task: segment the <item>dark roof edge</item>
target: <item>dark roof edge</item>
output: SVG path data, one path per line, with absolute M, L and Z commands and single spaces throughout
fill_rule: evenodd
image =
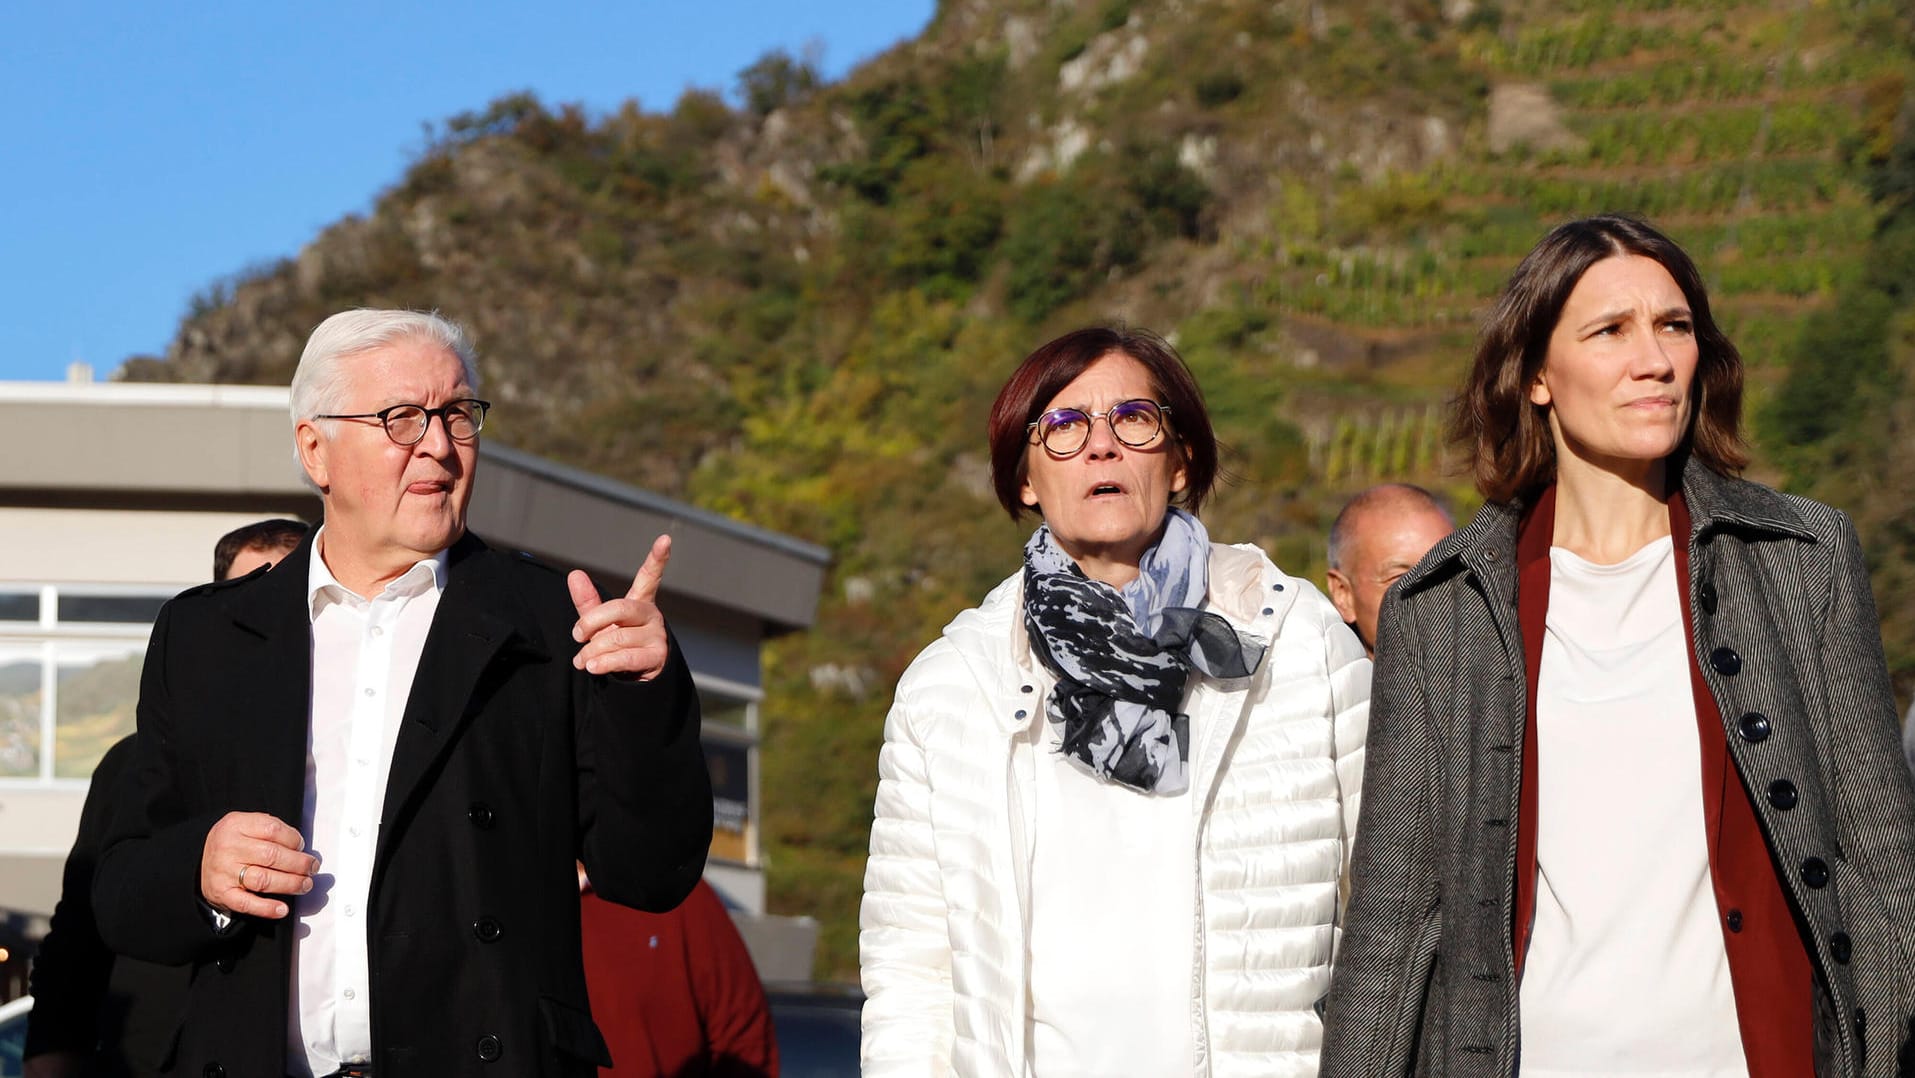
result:
M 501 463 L 558 484 L 583 491 L 605 499 L 673 517 L 822 566 L 830 565 L 832 555 L 827 548 L 766 529 L 754 526 L 627 484 L 494 443 L 481 442 L 480 457 L 495 459 Z

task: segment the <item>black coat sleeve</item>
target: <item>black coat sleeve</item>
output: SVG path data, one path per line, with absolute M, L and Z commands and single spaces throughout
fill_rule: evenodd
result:
M 202 908 L 199 887 L 200 863 L 206 836 L 216 821 L 217 815 L 187 816 L 175 753 L 168 671 L 173 602 L 160 612 L 147 650 L 138 705 L 138 738 L 93 879 L 93 900 L 100 936 L 117 953 L 164 965 L 183 965 L 200 959 L 219 939 Z M 246 921 L 241 918 L 234 931 L 243 931 Z
M 610 901 L 659 913 L 676 907 L 700 880 L 712 836 L 713 810 L 710 782 L 700 743 L 700 712 L 696 689 L 675 637 L 666 667 L 650 682 L 581 674 L 574 692 L 582 858 L 595 890 Z
M 29 988 L 36 1001 L 30 1014 L 24 1054 L 29 1057 L 52 1051 L 93 1052 L 100 1038 L 99 1017 L 115 957 L 101 939 L 95 919 L 92 895 L 93 877 L 136 740 L 131 735 L 112 746 L 97 765 L 81 812 L 78 833 L 64 867 L 61 895 L 32 966 Z

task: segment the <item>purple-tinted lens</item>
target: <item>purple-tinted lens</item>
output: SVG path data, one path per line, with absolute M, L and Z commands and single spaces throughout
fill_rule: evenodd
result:
M 1091 417 L 1079 409 L 1061 408 L 1049 411 L 1040 416 L 1037 422 L 1039 439 L 1049 453 L 1066 456 L 1078 451 L 1087 440 L 1091 422 Z
M 1116 404 L 1107 415 L 1113 431 L 1119 441 L 1132 446 L 1138 446 L 1148 443 L 1159 431 L 1161 420 L 1160 408 L 1154 402 L 1144 399 L 1135 399 Z

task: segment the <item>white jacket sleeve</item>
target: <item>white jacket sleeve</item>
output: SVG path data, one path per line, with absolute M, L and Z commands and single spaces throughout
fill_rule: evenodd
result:
M 914 680 L 908 670 L 885 724 L 875 808 L 860 916 L 861 981 L 867 997 L 862 1013 L 861 1065 L 865 1078 L 895 1075 L 949 1075 L 954 1035 L 954 1005 L 946 907 L 930 815 L 930 785 L 924 750 L 917 738 L 913 701 L 906 686 Z

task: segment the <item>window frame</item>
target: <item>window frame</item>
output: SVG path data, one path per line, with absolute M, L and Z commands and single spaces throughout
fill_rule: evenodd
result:
M 58 617 L 61 596 L 169 600 L 187 585 L 156 583 L 114 584 L 0 580 L 0 592 L 39 592 L 39 618 L 35 621 L 0 621 L 0 645 L 33 653 L 40 670 L 40 706 L 36 765 L 33 774 L 0 775 L 0 790 L 81 790 L 91 783 L 91 768 L 85 777 L 58 775 L 60 668 L 70 646 L 79 645 L 81 650 L 123 647 L 130 653 L 143 654 L 150 644 L 153 621 L 61 621 Z

